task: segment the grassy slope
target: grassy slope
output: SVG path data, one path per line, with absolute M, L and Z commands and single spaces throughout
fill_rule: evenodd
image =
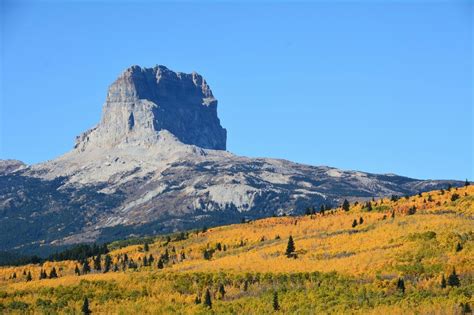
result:
M 474 275 L 474 186 L 443 192 L 435 191 L 392 202 L 388 199 L 372 201 L 373 211 L 368 211 L 359 205 L 352 205 L 348 213 L 340 209 L 324 215 L 270 218 L 247 223 L 214 228 L 202 233 L 193 233 L 185 240 L 168 242 L 161 238 L 151 245 L 149 253 L 144 253 L 140 245 L 128 246 L 111 252 L 114 262 L 121 266 L 120 258 L 126 252 L 140 267 L 136 270 L 74 276 L 74 262 L 45 263 L 42 267 L 33 265 L 0 269 L 0 312 L 12 313 L 25 311 L 72 313 L 79 310 L 85 295 L 90 297 L 92 310 L 97 312 L 124 313 L 206 313 L 211 311 L 194 303 L 195 297 L 210 287 L 214 300 L 213 310 L 218 313 L 272 313 L 272 291 L 278 291 L 282 312 L 293 312 L 298 309 L 302 312 L 406 313 L 415 309 L 422 313 L 454 313 L 459 311 L 459 303 L 469 302 L 473 307 Z M 151 254 L 157 259 L 167 248 L 172 259 L 163 270 L 158 270 L 155 261 L 152 267 L 141 267 L 143 256 Z M 447 277 L 454 267 L 460 276 L 462 287 L 441 289 L 439 285 L 442 273 Z M 50 270 L 54 265 L 59 271 L 60 279 L 38 280 L 40 268 Z M 287 258 L 284 254 L 289 235 L 294 237 L 298 259 Z M 216 248 L 218 242 L 228 250 L 215 251 L 211 260 L 203 260 L 203 250 Z M 405 278 L 406 292 L 402 295 L 394 285 L 399 276 Z M 219 299 L 218 284 L 224 284 L 227 293 L 223 299 Z M 26 282 L 22 270 L 31 272 L 35 281 Z M 364 222 L 352 229 L 353 219 L 359 221 L 361 216 Z M 407 216 L 408 208 L 416 206 L 416 214 Z M 450 201 L 454 193 L 461 197 L 455 201 Z M 17 279 L 8 279 L 14 271 L 18 275 Z M 456 252 L 458 242 L 463 249 Z M 187 257 L 181 260 L 181 251 Z

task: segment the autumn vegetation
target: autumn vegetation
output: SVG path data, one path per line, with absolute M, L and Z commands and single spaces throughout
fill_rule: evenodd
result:
M 469 314 L 473 306 L 474 278 L 474 186 L 466 186 L 422 193 L 414 196 L 393 196 L 381 199 L 345 200 L 339 208 L 327 209 L 318 205 L 309 205 L 305 215 L 275 217 L 232 225 L 153 237 L 130 239 L 96 247 L 83 247 L 84 255 L 72 251 L 58 255 L 50 261 L 18 266 L 0 267 L 0 314 L 42 313 L 47 314 L 213 314 L 327 313 L 386 314 Z

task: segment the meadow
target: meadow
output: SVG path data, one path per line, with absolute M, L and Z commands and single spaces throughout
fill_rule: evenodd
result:
M 322 212 L 307 209 L 308 215 L 276 217 L 213 228 L 111 243 L 107 254 L 93 257 L 80 261 L 49 261 L 44 263 L 0 268 L 0 314 L 79 314 L 83 312 L 85 298 L 90 312 L 100 314 L 258 314 L 282 313 L 313 314 L 317 313 L 390 314 L 469 314 L 473 306 L 474 278 L 474 185 L 424 193 L 412 196 L 360 201 Z M 289 247 L 290 236 L 295 248 Z

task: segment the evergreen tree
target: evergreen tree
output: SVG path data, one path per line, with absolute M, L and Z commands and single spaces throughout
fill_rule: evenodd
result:
M 150 254 L 148 260 L 149 265 L 152 266 L 154 261 L 154 258 L 152 254 Z
M 26 278 L 26 280 L 27 282 L 32 281 L 32 276 L 30 271 L 28 271 Z
M 125 252 L 124 257 L 123 259 L 125 263 L 126 262 L 128 261 L 128 256 Z
M 273 294 L 273 304 L 272 302 L 273 309 L 274 311 L 278 311 L 280 308 L 279 302 L 278 299 L 278 293 L 275 291 Z
M 405 287 L 404 280 L 403 278 L 399 278 L 397 282 L 397 288 L 403 295 L 405 292 Z
M 472 310 L 469 304 L 469 303 L 465 302 L 467 303 L 462 303 L 460 304 L 461 310 L 461 314 L 472 314 Z
M 109 272 L 111 268 L 112 264 L 112 260 L 111 256 L 107 254 L 105 257 L 104 266 L 104 273 Z
M 80 271 L 76 263 L 75 268 L 75 274 L 78 276 L 80 276 Z
M 289 239 L 287 245 L 286 252 L 285 250 L 285 255 L 289 258 L 293 256 L 294 256 L 295 248 L 295 244 L 293 239 L 291 235 L 290 234 Z
M 222 250 L 222 246 L 220 242 L 219 241 L 216 245 L 216 249 L 220 251 Z
M 93 262 L 94 268 L 96 271 L 100 271 L 102 269 L 101 266 L 101 255 L 99 254 L 94 258 Z
M 212 251 L 208 249 L 204 249 L 203 254 L 203 258 L 207 260 L 210 260 L 212 257 Z
M 348 200 L 346 199 L 345 199 L 342 205 L 342 209 L 345 211 L 349 211 L 350 207 L 350 204 Z
M 167 248 L 166 247 L 164 254 L 162 254 L 161 258 L 165 263 L 169 261 L 169 253 Z
M 465 187 L 469 186 L 470 184 L 470 183 L 467 178 L 465 182 Z
M 92 312 L 89 307 L 89 302 L 87 297 L 85 297 L 83 303 L 81 310 L 82 314 L 87 315 L 92 313 Z
M 119 270 L 119 268 L 117 264 L 114 264 L 113 268 L 113 272 L 118 272 Z
M 246 292 L 248 289 L 249 284 L 248 280 L 245 280 L 244 282 L 244 286 L 243 290 Z
M 128 264 L 128 268 L 131 269 L 135 269 L 137 268 L 137 264 L 135 263 L 133 259 L 130 259 Z
M 48 278 L 47 277 L 47 275 L 45 271 L 41 269 L 40 272 L 40 276 L 39 278 L 40 280 Z
M 226 293 L 224 285 L 222 283 L 220 284 L 219 285 L 218 291 L 219 293 L 222 300 L 224 298 Z
M 359 220 L 359 224 L 363 224 L 364 221 L 362 217 L 360 217 Z
M 91 270 L 89 263 L 87 259 L 85 259 L 83 263 L 82 270 L 83 270 L 83 274 L 86 274 L 90 272 Z
M 161 257 L 158 261 L 157 265 L 158 269 L 163 269 L 164 267 L 164 265 L 162 260 Z
M 182 260 L 186 259 L 186 256 L 184 251 L 182 251 L 180 255 L 181 259 Z M 226 246 L 224 244 L 224 252 L 226 250 Z
M 211 295 L 209 289 L 206 289 L 204 301 L 204 305 L 209 308 L 213 308 L 212 307 Z
M 53 278 L 57 278 L 58 276 L 55 268 L 54 266 L 50 272 L 49 278 L 51 279 Z
M 461 243 L 458 242 L 455 249 L 457 253 L 458 252 L 461 251 L 463 248 L 461 244 Z
M 366 203 L 366 207 L 367 211 L 372 211 L 373 210 L 372 205 L 372 204 L 370 201 Z
M 393 210 L 391 214 L 391 218 L 394 219 L 395 217 L 395 211 Z
M 143 266 L 148 266 L 148 260 L 146 256 L 145 256 L 143 260 Z
M 453 286 L 459 287 L 460 285 L 460 280 L 456 272 L 454 267 L 452 273 L 448 276 L 447 283 L 448 286 L 455 287 Z
M 148 242 L 145 242 L 144 245 L 144 251 L 147 252 L 149 251 L 149 246 Z
M 16 279 L 17 277 L 16 272 L 14 272 L 12 276 L 12 279 Z
M 416 212 L 416 206 L 411 206 L 413 207 L 410 207 L 408 211 L 408 215 L 414 215 Z
M 355 228 L 358 224 L 356 219 L 354 219 L 352 224 L 352 228 Z
M 443 273 L 441 280 L 440 287 L 442 288 L 446 288 L 447 284 L 444 274 Z
M 199 295 L 198 294 L 195 298 L 194 302 L 196 303 L 194 304 L 201 304 L 201 299 Z

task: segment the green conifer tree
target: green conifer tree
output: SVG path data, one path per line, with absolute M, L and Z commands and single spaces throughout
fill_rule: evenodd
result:
M 447 285 L 448 285 L 452 287 L 459 287 L 460 285 L 460 280 L 456 272 L 454 267 L 452 272 L 448 277 L 447 281 Z
M 403 295 L 405 292 L 405 287 L 404 280 L 403 278 L 399 278 L 397 282 L 397 288 Z
M 94 258 L 93 262 L 94 266 L 94 268 L 96 271 L 100 271 L 102 269 L 101 264 L 101 255 L 99 254 Z
M 373 210 L 372 205 L 372 204 L 370 201 L 366 203 L 366 207 L 367 211 L 372 211 Z
M 220 285 L 219 283 L 218 291 L 221 299 L 223 299 L 224 298 L 226 293 L 224 285 L 221 283 Z
M 272 302 L 273 309 L 274 311 L 278 311 L 280 309 L 280 305 L 278 299 L 278 293 L 275 291 L 273 294 L 273 304 Z
M 198 294 L 195 298 L 194 302 L 196 303 L 194 304 L 201 304 L 201 299 L 199 295 Z
M 112 264 L 112 260 L 111 256 L 107 254 L 105 257 L 104 264 L 104 273 L 109 272 L 111 268 Z
M 46 274 L 46 270 L 45 272 L 42 268 L 40 271 L 40 280 L 46 279 L 48 276 Z
M 58 277 L 55 267 L 53 267 L 50 272 L 49 278 L 51 279 L 56 278 Z
M 75 266 L 75 274 L 78 276 L 80 276 L 80 271 L 77 264 Z
M 349 211 L 350 207 L 350 204 L 348 200 L 346 199 L 345 199 L 342 205 L 342 209 L 345 211 Z
M 162 260 L 161 257 L 158 261 L 157 265 L 158 269 L 163 269 L 164 267 L 164 265 Z
M 296 249 L 295 248 L 295 244 L 293 239 L 291 235 L 290 235 L 288 240 L 287 247 L 285 253 L 285 255 L 289 258 L 293 256 Z
M 90 272 L 91 270 L 89 263 L 87 259 L 85 259 L 83 263 L 82 270 L 84 275 L 85 274 L 86 274 Z
M 461 310 L 461 314 L 465 315 L 466 314 L 472 314 L 472 310 L 469 303 L 467 301 L 466 303 L 462 303 L 460 304 Z
M 213 308 L 212 307 L 211 295 L 209 289 L 206 289 L 204 301 L 204 305 L 209 308 Z
M 82 314 L 87 315 L 92 313 L 92 312 L 89 307 L 89 302 L 87 297 L 85 297 L 83 303 L 81 310 Z

